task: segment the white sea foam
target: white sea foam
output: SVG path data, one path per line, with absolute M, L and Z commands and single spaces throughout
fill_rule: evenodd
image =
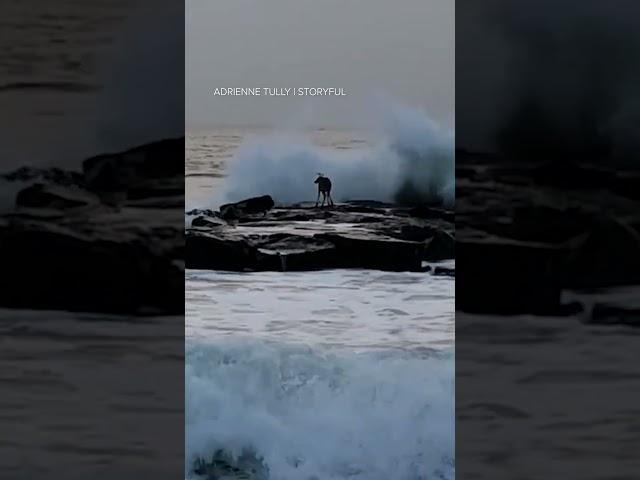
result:
M 348 479 L 367 480 L 414 480 L 430 478 L 453 479 L 454 439 L 453 419 L 454 413 L 453 359 L 452 350 L 429 356 L 399 351 L 356 353 L 340 350 L 324 350 L 255 341 L 240 342 L 191 340 L 186 346 L 186 476 L 197 458 L 208 460 L 219 450 L 237 457 L 248 450 L 268 468 L 270 480 Z
M 337 200 L 370 199 L 384 201 L 428 201 L 441 200 L 450 206 L 454 200 L 454 133 L 431 120 L 424 111 L 387 102 L 384 108 L 377 110 L 379 118 L 378 122 L 380 131 L 372 132 L 377 140 L 371 148 L 351 149 L 322 148 L 314 145 L 302 135 L 273 135 L 247 137 L 229 163 L 224 190 L 220 196 L 223 201 L 235 201 L 255 195 L 271 194 L 276 201 L 285 203 L 312 200 L 314 190 L 310 186 L 318 172 L 323 173 L 331 178 L 334 188 L 333 192 Z
M 370 270 L 331 270 L 311 272 L 211 272 L 199 270 L 187 270 L 185 276 L 187 315 L 186 338 L 227 337 L 259 338 L 265 340 L 310 345 L 348 347 L 357 350 L 391 348 L 407 350 L 419 348 L 438 349 L 452 346 L 454 339 L 454 305 L 455 283 L 453 278 L 420 273 L 402 272 L 382 272 Z

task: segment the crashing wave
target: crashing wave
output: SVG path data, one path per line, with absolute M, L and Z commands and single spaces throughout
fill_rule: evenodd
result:
M 420 110 L 394 105 L 387 108 L 382 120 L 383 130 L 373 145 L 367 148 L 347 149 L 320 148 L 298 137 L 272 135 L 251 137 L 244 142 L 230 161 L 222 201 L 231 202 L 258 195 L 269 194 L 279 203 L 290 203 L 315 200 L 312 182 L 319 171 L 331 178 L 334 188 L 332 193 L 338 201 L 367 199 L 408 204 L 424 203 L 452 205 L 454 201 L 455 163 L 453 132 L 439 126 Z
M 233 344 L 188 342 L 186 354 L 186 475 L 192 477 L 264 480 L 310 480 L 339 479 L 364 480 L 422 480 L 433 478 L 447 480 L 454 479 L 454 421 L 453 354 L 449 352 L 436 354 L 424 352 L 371 352 L 359 354 L 254 342 Z

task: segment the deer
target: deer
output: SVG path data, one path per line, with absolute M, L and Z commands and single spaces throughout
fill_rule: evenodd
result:
M 329 178 L 324 176 L 322 173 L 318 173 L 318 178 L 313 183 L 318 184 L 318 195 L 315 207 L 318 208 L 318 203 L 320 199 L 321 193 L 323 196 L 321 207 L 323 207 L 326 200 L 329 207 L 330 206 L 335 206 L 330 194 L 332 186 L 332 184 Z

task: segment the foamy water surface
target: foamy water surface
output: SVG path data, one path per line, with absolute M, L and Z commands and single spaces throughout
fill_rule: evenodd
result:
M 187 271 L 187 337 L 186 360 L 187 475 L 194 458 L 208 458 L 221 449 L 239 456 L 249 451 L 267 467 L 271 479 L 416 479 L 453 477 L 454 356 L 454 282 L 452 278 L 410 273 L 363 271 L 349 271 L 242 273 Z
M 260 272 L 246 273 L 191 270 L 186 272 L 186 445 L 185 476 L 193 478 L 193 462 L 200 458 L 209 461 L 221 452 L 241 471 L 233 473 L 223 469 L 221 478 L 247 478 L 277 480 L 345 479 L 364 480 L 422 480 L 428 478 L 452 479 L 454 475 L 454 279 L 417 273 L 346 270 L 310 272 Z M 314 200 L 313 163 L 333 170 L 324 172 L 334 179 L 337 192 L 352 170 L 339 163 L 369 159 L 376 143 L 372 138 L 352 132 L 319 130 L 306 133 L 293 142 L 270 130 L 228 128 L 188 133 L 186 141 L 187 208 L 216 208 L 230 196 L 273 193 L 276 200 Z M 270 185 L 280 186 L 274 192 L 263 190 Z

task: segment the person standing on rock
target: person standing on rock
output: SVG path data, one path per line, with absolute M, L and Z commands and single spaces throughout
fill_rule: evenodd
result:
M 330 206 L 334 206 L 334 203 L 332 199 L 330 194 L 332 186 L 331 180 L 327 177 L 320 173 L 318 173 L 318 177 L 314 183 L 318 185 L 318 195 L 315 207 L 318 208 L 318 203 L 320 199 L 321 193 L 323 196 L 321 207 L 323 207 L 326 200 L 329 207 Z

